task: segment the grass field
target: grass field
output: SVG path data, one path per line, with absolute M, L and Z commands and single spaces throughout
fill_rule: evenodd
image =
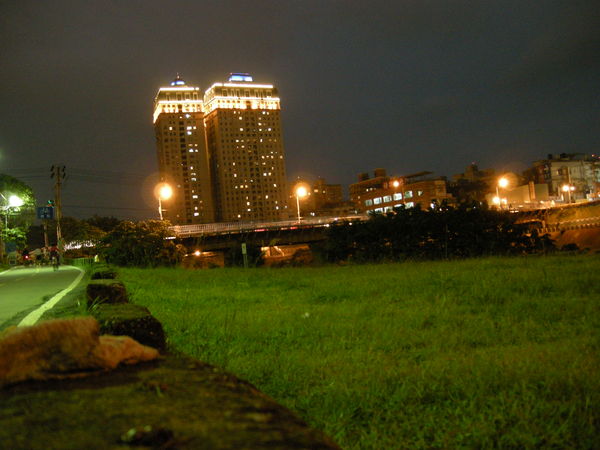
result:
M 503 448 L 597 448 L 600 437 L 600 256 L 557 256 L 355 266 L 281 269 L 221 269 L 198 271 L 175 269 L 120 269 L 120 275 L 135 302 L 147 306 L 164 325 L 172 346 L 197 358 L 226 368 L 298 413 L 312 425 L 325 431 L 345 449 L 430 448 L 434 447 Z

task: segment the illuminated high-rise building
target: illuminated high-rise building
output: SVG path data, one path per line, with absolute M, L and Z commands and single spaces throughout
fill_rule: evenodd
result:
M 240 221 L 263 221 L 279 220 L 288 217 L 286 187 L 284 150 L 282 138 L 280 111 L 280 101 L 277 90 L 273 85 L 254 83 L 250 74 L 231 74 L 227 82 L 213 84 L 204 94 L 204 120 L 206 132 L 206 139 L 211 171 L 213 192 L 216 206 L 215 211 L 216 220 L 221 222 Z
M 173 189 L 173 196 L 169 201 L 163 202 L 165 218 L 176 224 L 210 223 L 215 221 L 213 197 L 205 135 L 201 94 L 198 87 L 189 86 L 178 76 L 169 86 L 160 88 L 154 101 L 154 113 L 153 117 L 157 147 L 158 164 L 161 180 L 170 184 Z

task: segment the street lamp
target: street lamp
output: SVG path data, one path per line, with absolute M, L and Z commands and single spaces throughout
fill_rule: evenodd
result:
M 301 219 L 300 212 L 300 205 L 299 201 L 301 197 L 305 197 L 308 193 L 307 188 L 302 185 L 298 185 L 295 190 L 295 194 L 297 202 L 297 209 L 298 221 L 302 220 Z
M 23 206 L 24 202 L 21 198 L 15 195 L 11 195 L 8 200 L 8 207 L 19 207 Z
M 0 262 L 4 262 L 5 250 L 5 244 L 3 238 L 3 233 L 8 230 L 8 216 L 10 208 L 18 208 L 23 206 L 24 202 L 21 198 L 16 195 L 10 195 L 8 200 L 4 194 L 0 193 L 0 196 L 5 200 L 6 204 L 2 209 L 4 210 L 4 230 L 2 230 L 2 222 L 0 219 Z
M 568 203 L 571 203 L 571 191 L 572 193 L 575 189 L 575 186 L 568 184 L 566 184 L 562 186 L 562 191 L 568 194 Z
M 501 209 L 502 205 L 502 199 L 499 194 L 499 188 L 506 188 L 509 184 L 509 180 L 505 177 L 501 177 L 498 181 L 496 187 L 496 197 L 494 197 L 493 202 L 499 206 Z
M 158 199 L 158 207 L 159 215 L 161 222 L 163 219 L 163 215 L 162 200 L 167 200 L 171 198 L 173 194 L 173 191 L 170 185 L 166 183 L 161 183 L 163 184 L 158 185 L 156 189 L 155 188 L 156 195 Z

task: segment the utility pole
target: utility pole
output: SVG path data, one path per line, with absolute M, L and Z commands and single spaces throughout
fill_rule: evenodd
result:
M 57 226 L 56 230 L 57 240 L 57 246 L 61 252 L 64 248 L 64 243 L 62 237 L 60 220 L 61 221 L 62 216 L 61 199 L 61 189 L 62 181 L 65 177 L 65 166 L 53 165 L 50 170 L 51 170 L 51 178 L 55 178 L 55 184 L 54 188 L 55 192 L 55 198 L 54 202 L 55 212 L 55 218 Z

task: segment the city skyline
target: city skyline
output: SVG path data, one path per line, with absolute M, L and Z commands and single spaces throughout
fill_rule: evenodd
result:
M 203 91 L 230 71 L 252 72 L 256 80 L 273 82 L 286 100 L 282 114 L 288 179 L 322 177 L 330 183 L 347 186 L 355 181 L 358 173 L 382 167 L 395 176 L 426 170 L 450 177 L 474 161 L 482 168 L 518 172 L 550 153 L 597 153 L 600 142 L 598 118 L 600 23 L 594 2 L 543 1 L 532 5 L 506 0 L 495 2 L 381 2 L 335 1 L 294 3 L 225 1 L 220 3 L 180 1 L 167 8 L 159 1 L 77 4 L 59 0 L 50 4 L 28 1 L 0 6 L 3 25 L 0 29 L 2 62 L 0 100 L 0 172 L 18 177 L 34 187 L 40 202 L 51 193 L 50 165 L 67 165 L 64 192 L 65 214 L 83 218 L 95 214 L 137 218 L 156 216 L 156 202 L 151 191 L 157 178 L 156 149 L 147 112 L 156 88 L 179 72 L 185 80 Z
M 178 74 L 169 86 L 161 87 L 155 99 L 153 116 L 156 138 L 160 182 L 171 186 L 172 196 L 160 203 L 165 207 L 165 217 L 175 224 L 189 224 L 219 222 L 287 219 L 288 197 L 280 112 L 281 104 L 277 88 L 273 84 L 255 83 L 249 73 L 231 73 L 226 82 L 216 82 L 202 94 L 198 87 L 190 86 Z

